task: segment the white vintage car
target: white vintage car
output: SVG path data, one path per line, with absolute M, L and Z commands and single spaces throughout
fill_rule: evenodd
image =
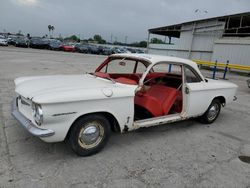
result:
M 94 154 L 103 148 L 107 141 L 111 131 L 122 132 L 131 131 L 142 127 L 146 127 L 169 123 L 184 120 L 193 117 L 199 117 L 202 122 L 207 123 L 213 123 L 219 114 L 222 106 L 235 100 L 237 85 L 228 82 L 209 79 L 205 79 L 198 68 L 197 64 L 189 60 L 172 57 L 142 54 L 117 54 L 109 56 L 96 70 L 95 73 L 89 73 L 78 75 L 64 75 L 23 77 L 15 79 L 15 87 L 16 97 L 13 103 L 12 115 L 32 134 L 40 138 L 46 142 L 58 142 L 66 140 L 72 149 L 79 155 L 84 156 Z

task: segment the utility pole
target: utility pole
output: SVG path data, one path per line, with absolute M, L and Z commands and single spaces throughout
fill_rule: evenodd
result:
M 125 36 L 125 44 L 127 44 L 127 42 L 128 36 Z
M 111 42 L 113 45 L 113 34 L 111 34 Z

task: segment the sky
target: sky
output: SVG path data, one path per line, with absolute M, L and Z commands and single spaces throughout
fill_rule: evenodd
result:
M 48 25 L 53 25 L 55 28 L 53 36 L 57 37 L 61 35 L 65 37 L 75 34 L 82 39 L 88 39 L 97 33 L 110 43 L 112 35 L 112 41 L 116 40 L 120 42 L 132 42 L 136 41 L 147 40 L 148 29 L 163 26 L 180 23 L 193 20 L 244 12 L 250 12 L 250 0 L 122 0 L 34 0 L 0 0 L 0 32 L 7 31 L 7 32 L 16 33 L 21 30 L 23 34 L 29 33 L 33 36 L 42 36 L 48 33 Z

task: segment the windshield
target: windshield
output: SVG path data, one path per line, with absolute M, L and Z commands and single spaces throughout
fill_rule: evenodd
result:
M 96 76 L 108 79 L 124 84 L 134 85 L 138 85 L 139 81 L 142 76 L 144 72 L 146 72 L 147 68 L 151 63 L 147 61 L 144 61 L 140 59 L 136 58 L 132 58 L 119 56 L 120 57 L 110 57 L 102 64 L 97 68 L 95 72 L 95 76 Z
M 123 58 L 119 58 L 117 59 L 113 59 L 110 61 L 104 66 L 102 68 L 99 72 L 101 72 L 111 74 L 135 74 L 133 73 L 141 74 L 145 72 L 147 68 L 148 64 L 146 62 L 142 62 L 138 60 L 129 59 Z

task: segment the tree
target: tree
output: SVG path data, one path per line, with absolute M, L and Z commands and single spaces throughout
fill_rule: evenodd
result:
M 55 28 L 52 24 L 51 28 L 52 32 L 52 38 L 53 36 L 53 32 Z
M 22 31 L 20 29 L 16 35 L 21 36 L 23 36 Z
M 48 25 L 49 34 L 50 38 L 53 37 L 53 32 L 55 29 L 56 28 L 52 25 Z M 52 36 L 50 32 L 52 31 Z
M 96 34 L 96 36 L 95 34 L 93 38 L 96 42 L 97 40 L 97 43 L 101 44 L 105 44 L 106 42 L 100 35 Z
M 69 40 L 77 42 L 80 42 L 80 40 L 76 35 L 72 35 L 72 36 L 64 38 L 64 40 Z
M 140 41 L 139 43 L 139 47 L 141 47 L 146 48 L 147 46 L 147 41 Z
M 164 42 L 160 39 L 156 38 L 152 38 L 151 41 L 151 43 L 158 44 L 164 44 Z
M 49 34 L 50 36 L 50 32 L 52 28 L 52 26 L 51 25 L 48 25 Z
M 135 42 L 131 44 L 130 45 L 130 46 L 137 47 L 146 48 L 147 46 L 147 41 L 141 41 L 139 42 Z
M 93 42 L 95 40 L 91 38 L 88 39 L 89 42 Z

